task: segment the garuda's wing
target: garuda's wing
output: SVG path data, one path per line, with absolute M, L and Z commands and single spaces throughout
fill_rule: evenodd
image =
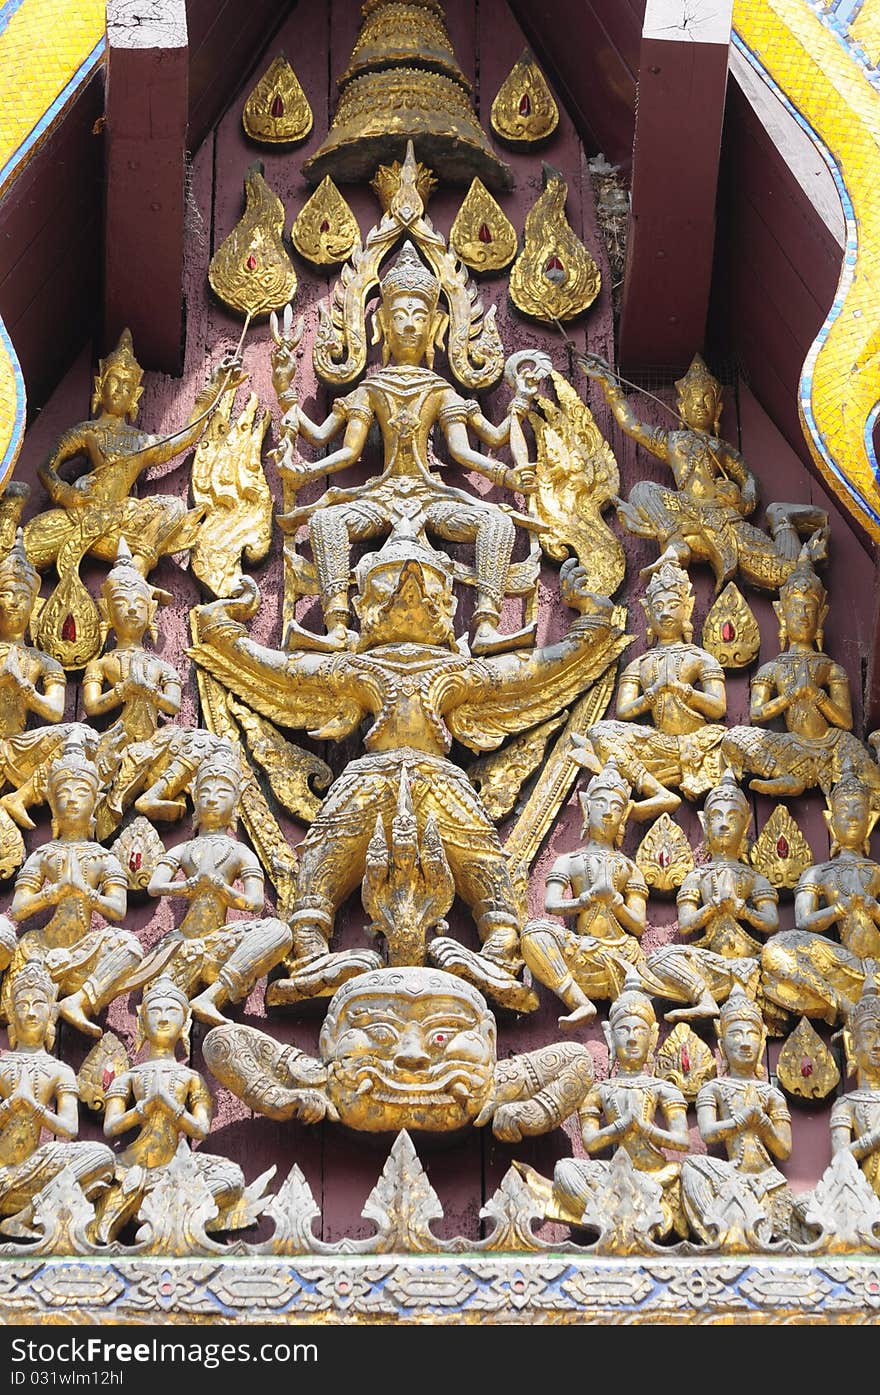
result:
M 613 665 L 633 638 L 624 633 L 625 607 L 614 607 L 610 624 L 606 620 L 591 627 L 589 622 L 579 621 L 561 642 L 525 656 L 518 654 L 502 655 L 482 661 L 486 680 L 471 699 L 445 713 L 445 721 L 454 736 L 472 750 L 491 750 L 499 746 L 506 736 L 526 730 L 551 717 L 575 701 Z
M 252 708 L 281 727 L 305 729 L 320 739 L 341 739 L 355 729 L 366 711 L 351 677 L 345 655 L 320 656 L 310 653 L 295 655 L 269 649 L 254 642 L 239 625 L 212 629 L 207 635 L 200 626 L 197 611 L 193 626 L 196 642 L 188 652 L 197 665 Z

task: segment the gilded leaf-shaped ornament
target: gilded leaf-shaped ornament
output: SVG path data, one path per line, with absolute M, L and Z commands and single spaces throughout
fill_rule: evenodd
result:
M 741 592 L 734 582 L 729 582 L 714 602 L 705 619 L 702 634 L 702 646 L 717 659 L 725 669 L 746 668 L 757 657 L 760 646 L 760 632 L 754 615 Z
M 784 1043 L 777 1062 L 777 1078 L 787 1094 L 803 1099 L 818 1100 L 824 1099 L 833 1091 L 840 1081 L 840 1072 L 832 1052 L 804 1015 Z
M 297 285 L 296 273 L 282 242 L 285 214 L 282 202 L 266 183 L 258 166 L 254 167 L 245 178 L 245 211 L 240 221 L 217 250 L 209 265 L 208 277 L 211 288 L 221 301 L 240 314 L 255 317 L 279 309 L 294 297 Z
M 780 804 L 774 809 L 751 850 L 749 859 L 753 867 L 762 874 L 778 889 L 793 889 L 804 871 L 814 863 L 813 854 L 803 834 L 787 808 Z
M 349 258 L 360 243 L 360 228 L 349 205 L 329 175 L 322 181 L 298 213 L 291 229 L 291 240 L 296 251 L 306 260 L 319 267 L 337 265 Z
M 479 178 L 474 178 L 450 230 L 450 245 L 460 260 L 477 272 L 486 273 L 502 270 L 510 264 L 517 251 L 517 239 L 515 230 L 498 203 Z
M 283 54 L 279 54 L 253 88 L 245 103 L 242 115 L 242 122 L 245 133 L 253 140 L 268 144 L 294 144 L 302 142 L 312 130 L 313 118 L 311 107 L 294 71 Z
M 685 878 L 694 868 L 694 860 L 691 847 L 681 828 L 673 821 L 668 813 L 663 813 L 650 827 L 641 841 L 635 856 L 635 860 L 649 887 L 657 893 L 673 892 L 681 886 Z
M 491 128 L 501 140 L 515 146 L 530 145 L 549 139 L 558 126 L 559 110 L 542 72 L 529 52 L 525 51 L 504 81 L 493 102 L 490 115 Z
M 655 1065 L 655 1074 L 677 1086 L 689 1102 L 693 1102 L 704 1084 L 717 1074 L 717 1063 L 714 1053 L 686 1022 L 679 1022 L 666 1038 L 657 1054 Z
M 526 217 L 523 246 L 510 274 L 510 295 L 516 308 L 528 317 L 547 323 L 573 320 L 593 303 L 601 288 L 601 274 L 595 261 L 573 230 L 565 215 L 568 187 L 561 174 L 549 165 L 544 165 L 545 188 Z

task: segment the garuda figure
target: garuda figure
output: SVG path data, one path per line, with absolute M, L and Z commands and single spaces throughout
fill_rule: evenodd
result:
M 758 501 L 757 481 L 739 452 L 718 436 L 722 401 L 721 387 L 698 354 L 685 376 L 676 383 L 681 427 L 671 430 L 641 423 L 608 365 L 592 354 L 579 359 L 586 375 L 599 381 L 613 415 L 627 435 L 670 466 L 677 487 L 673 490 L 653 481 L 641 481 L 633 487 L 628 501 L 617 506 L 622 524 L 633 535 L 656 539 L 662 552 L 670 548 L 684 568 L 693 560 L 708 562 L 716 577 L 716 591 L 738 573 L 749 583 L 765 590 L 776 590 L 794 568 L 803 537 L 807 537 L 811 557 L 818 560 L 827 554 L 828 514 L 812 506 L 780 503 L 767 506 L 769 537 L 748 521 Z
M 297 1119 L 308 1124 L 327 1118 L 362 1132 L 413 1130 L 443 1132 L 490 1123 L 497 1138 L 510 1142 L 552 1130 L 581 1105 L 593 1082 L 592 1058 L 586 1047 L 571 1042 L 549 1045 L 523 1055 L 496 1059 L 496 1024 L 481 993 L 460 979 L 434 968 L 385 968 L 361 975 L 340 988 L 329 1004 L 319 1043 L 320 1060 L 250 1027 L 232 1023 L 212 1029 L 203 1040 L 204 1056 L 214 1075 L 256 1112 L 277 1120 Z
M 257 711 L 288 727 L 308 727 L 317 740 L 341 740 L 357 729 L 365 715 L 374 718 L 364 738 L 367 754 L 351 762 L 332 786 L 299 850 L 300 861 L 292 925 L 294 972 L 286 988 L 270 986 L 274 1002 L 331 992 L 353 971 L 349 955 L 327 956 L 336 911 L 361 882 L 378 815 L 387 826 L 395 816 L 404 767 L 421 840 L 431 814 L 459 894 L 472 912 L 483 944 L 478 956 L 448 938 L 433 941 L 430 953 L 439 966 L 470 976 L 501 1003 L 520 1009 L 535 1006 L 535 996 L 518 982 L 520 911 L 500 839 L 466 774 L 447 758 L 453 737 L 477 752 L 498 746 L 506 734 L 520 731 L 555 713 L 598 678 L 626 644 L 609 601 L 584 591 L 582 571 L 572 559 L 561 571 L 562 600 L 581 613 L 560 642 L 530 651 L 476 658 L 460 650 L 452 630 L 455 607 L 450 560 L 416 538 L 397 531 L 378 552 L 363 557 L 356 568 L 360 630 L 357 651 L 328 654 L 275 651 L 250 639 L 240 621 L 254 613 L 260 596 L 253 580 L 244 577 L 235 596 L 200 607 L 196 613 L 198 644 L 191 652 L 198 663 Z M 379 963 L 362 955 L 355 972 Z
M 441 282 L 424 264 L 410 241 L 381 282 L 381 304 L 375 315 L 375 331 L 383 346 L 383 366 L 348 395 L 336 399 L 325 423 L 316 425 L 294 401 L 288 385 L 294 362 L 284 340 L 276 347 L 274 377 L 285 412 L 287 447 L 279 464 L 285 482 L 293 489 L 359 462 L 372 424 L 379 424 L 385 454 L 382 472 L 359 487 L 327 490 L 318 502 L 281 518 L 282 526 L 293 527 L 307 517 L 327 632 L 322 648 L 345 648 L 349 643 L 349 552 L 351 542 L 384 536 L 405 521 L 417 535 L 427 532 L 448 541 L 476 544 L 475 580 L 477 592 L 472 649 L 479 654 L 516 646 L 531 635 L 533 627 L 503 636 L 498 629 L 515 537 L 515 522 L 529 529 L 536 526 L 532 516 L 505 509 L 443 482 L 428 447 L 434 427 L 441 428 L 451 459 L 464 470 L 475 471 L 497 484 L 525 493 L 535 487 L 535 470 L 525 462 L 511 469 L 470 446 L 469 430 L 490 447 L 503 446 L 511 440 L 511 422 L 525 415 L 539 383 L 518 391 L 507 416 L 498 428 L 484 417 L 476 401 L 464 399 L 432 366 L 435 346 L 442 344 L 447 318 L 439 306 Z M 291 459 L 297 434 L 316 447 L 325 445 L 342 432 L 342 446 L 311 465 Z M 294 627 L 299 644 L 316 638 Z

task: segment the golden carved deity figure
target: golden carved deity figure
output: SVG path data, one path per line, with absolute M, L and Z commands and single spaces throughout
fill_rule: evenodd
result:
M 680 1183 L 681 1163 L 669 1161 L 664 1150 L 688 1152 L 687 1103 L 678 1086 L 654 1076 L 652 1059 L 658 1036 L 658 1026 L 651 1000 L 640 988 L 637 972 L 630 971 L 623 990 L 611 1006 L 605 1032 L 615 1073 L 595 1085 L 578 1110 L 583 1141 L 591 1160 L 563 1159 L 556 1164 L 552 1185 L 529 1168 L 520 1168 L 544 1204 L 546 1217 L 578 1225 L 589 1202 L 606 1177 L 610 1164 L 591 1157 L 608 1149 L 625 1150 L 635 1171 L 647 1173 L 662 1189 L 663 1222 L 657 1233 L 661 1236 L 672 1231 L 686 1239 L 687 1229 L 681 1206 Z M 659 1112 L 664 1124 L 655 1121 Z
M 448 316 L 440 308 L 441 281 L 425 265 L 409 240 L 380 284 L 381 301 L 373 322 L 383 353 L 383 365 L 352 392 L 335 400 L 327 420 L 316 425 L 296 403 L 290 381 L 294 361 L 282 341 L 275 349 L 275 380 L 285 412 L 286 447 L 278 461 L 283 480 L 292 489 L 361 462 L 373 422 L 380 428 L 384 455 L 382 472 L 359 487 L 327 490 L 316 503 L 285 515 L 288 528 L 307 518 L 327 632 L 323 648 L 344 649 L 353 643 L 349 622 L 349 553 L 351 543 L 386 535 L 405 521 L 417 535 L 431 534 L 447 541 L 474 543 L 476 554 L 473 653 L 489 653 L 521 643 L 532 634 L 532 626 L 504 636 L 498 629 L 515 539 L 515 523 L 533 529 L 532 516 L 499 506 L 443 482 L 428 448 L 434 430 L 439 427 L 454 464 L 523 494 L 535 489 L 535 469 L 527 462 L 510 468 L 471 446 L 470 432 L 488 446 L 498 448 L 511 442 L 511 427 L 527 414 L 538 385 L 520 386 L 501 425 L 489 423 L 475 400 L 465 399 L 432 368 L 435 348 L 442 346 Z M 319 448 L 342 434 L 340 447 L 311 464 L 293 458 L 296 436 Z M 315 645 L 316 636 L 297 631 L 298 643 Z
M 752 789 L 774 796 L 795 796 L 818 786 L 827 792 L 848 764 L 871 788 L 873 802 L 880 806 L 880 771 L 864 745 L 852 734 L 853 718 L 850 684 L 844 669 L 822 651 L 824 621 L 828 612 L 827 593 L 809 558 L 803 554 L 781 589 L 774 607 L 780 622 L 780 654 L 759 668 L 751 684 L 750 727 L 732 727 L 723 741 L 723 754 L 739 775 L 750 773 Z M 765 724 L 782 717 L 787 731 L 767 730 Z
M 154 436 L 133 425 L 142 391 L 143 371 L 134 356 L 130 331 L 124 330 L 115 349 L 99 362 L 92 407 L 98 416 L 65 430 L 38 474 L 55 508 L 33 518 L 26 526 L 24 536 L 27 555 L 39 570 L 62 560 L 61 553 L 73 544 L 75 560 L 88 553 L 108 562 L 115 559 L 120 536 L 125 537 L 138 570 L 145 576 L 162 555 L 184 549 L 194 540 L 203 509 L 189 512 L 180 497 L 153 494 L 141 499 L 130 497 L 131 489 L 144 470 L 158 466 L 191 449 L 204 429 L 206 419 L 237 366 L 224 362 L 215 369 L 195 401 L 188 426 L 168 437 Z M 73 483 L 64 481 L 58 471 L 66 462 L 86 455 L 91 468 Z
M 671 787 L 679 787 L 688 798 L 695 798 L 713 786 L 722 774 L 721 743 L 727 730 L 719 724 L 726 713 L 726 693 L 723 669 L 715 657 L 693 643 L 691 617 L 695 599 L 689 578 L 670 553 L 661 558 L 642 601 L 653 647 L 625 667 L 619 681 L 616 706 L 617 720 L 602 720 L 592 727 L 584 747 L 588 755 L 591 748 L 599 764 L 613 758 L 632 787 L 645 797 L 633 804 L 633 815 L 640 820 L 678 807 L 680 799 Z M 650 715 L 652 727 L 638 720 Z
M 738 573 L 752 586 L 775 591 L 792 571 L 801 549 L 801 537 L 808 537 L 810 554 L 816 561 L 827 554 L 828 514 L 810 505 L 771 503 L 766 511 L 770 537 L 748 521 L 759 499 L 756 479 L 740 453 L 718 435 L 723 400 L 721 386 L 697 354 L 687 374 L 676 383 L 681 426 L 673 430 L 640 422 L 609 366 L 592 354 L 578 359 L 587 376 L 598 381 L 617 422 L 635 442 L 668 464 L 677 487 L 673 490 L 650 480 L 639 481 L 617 511 L 625 528 L 636 536 L 656 539 L 662 552 L 670 549 L 685 568 L 692 560 L 707 562 L 715 574 L 717 591 Z
M 861 995 L 850 1011 L 845 1032 L 848 1059 L 856 1076 L 856 1089 L 840 1097 L 833 1106 L 830 1119 L 832 1154 L 848 1150 L 855 1158 L 875 1193 L 880 1197 L 880 997 L 872 971 L 866 976 Z
M 854 771 L 847 769 L 831 791 L 825 816 L 831 836 L 831 858 L 806 870 L 799 879 L 795 893 L 795 929 L 777 934 L 765 947 L 762 956 L 763 991 L 768 999 L 791 1012 L 822 1018 L 830 1024 L 846 1018 L 861 993 L 869 960 L 880 960 L 880 866 L 868 856 L 870 834 L 879 814 L 871 806 L 871 791 Z
M 619 851 L 631 805 L 631 791 L 613 761 L 591 779 L 580 799 L 588 842 L 582 848 L 557 858 L 547 875 L 545 907 L 549 914 L 577 917 L 573 931 L 555 922 L 542 919 L 528 922 L 522 937 L 522 955 L 535 978 L 553 989 L 571 1011 L 558 1020 L 561 1027 L 572 1029 L 596 1016 L 596 1008 L 590 997 L 616 998 L 631 966 L 640 964 L 644 957 L 638 941 L 645 930 L 648 887 L 634 861 Z
M 319 1040 L 319 1060 L 250 1027 L 231 1023 L 208 1032 L 203 1045 L 205 1059 L 216 1078 L 256 1112 L 278 1120 L 298 1119 L 309 1124 L 326 1118 L 364 1132 L 411 1130 L 442 1132 L 490 1124 L 497 1138 L 512 1141 L 553 1130 L 582 1103 L 593 1082 L 592 1060 L 586 1047 L 571 1042 L 549 1045 L 523 1055 L 496 1059 L 496 1023 L 480 992 L 460 979 L 432 967 L 382 968 L 357 977 L 340 988 L 330 1002 Z
M 720 1003 L 739 985 L 754 999 L 758 993 L 762 940 L 755 937 L 773 935 L 778 927 L 778 894 L 768 880 L 745 862 L 746 839 L 751 817 L 750 803 L 729 770 L 706 797 L 700 819 L 710 860 L 687 874 L 677 895 L 679 932 L 684 936 L 701 936 L 688 945 L 670 943 L 650 953 L 642 969 L 645 985 L 652 994 L 686 1005 L 667 1012 L 668 1022 L 718 1016 Z
M 180 710 L 182 687 L 180 675 L 171 664 L 143 646 L 144 635 L 153 631 L 157 605 L 171 599 L 167 593 L 152 586 L 137 569 L 125 538 L 120 538 L 116 563 L 103 582 L 99 606 L 105 624 L 115 632 L 116 646 L 87 664 L 83 680 L 83 705 L 89 718 L 119 713 L 100 738 L 96 760 L 108 785 L 97 810 L 97 832 L 102 838 L 110 834 L 131 802 L 147 818 L 173 820 L 184 814 L 185 801 L 179 796 L 189 785 L 202 759 L 224 749 L 222 741 L 204 729 L 183 729 L 170 721 L 160 727 L 161 718 L 174 718 Z
M 179 928 L 168 933 L 143 961 L 134 978 L 139 983 L 149 982 L 159 971 L 189 997 L 203 984 L 203 990 L 190 1002 L 193 1013 L 201 1020 L 216 1024 L 225 1020 L 220 1008 L 228 998 L 236 1002 L 246 997 L 255 982 L 283 957 L 292 944 L 290 928 L 275 917 L 226 922 L 230 908 L 254 914 L 263 908 L 264 877 L 256 855 L 228 831 L 235 821 L 241 781 L 240 761 L 231 747 L 202 761 L 195 778 L 193 790 L 197 836 L 165 853 L 153 872 L 148 889 L 152 896 L 182 897 L 189 905 Z
M 106 1091 L 104 1134 L 111 1139 L 138 1129 L 137 1135 L 115 1159 L 115 1180 L 98 1203 L 95 1230 L 97 1240 L 105 1244 L 113 1239 L 160 1180 L 174 1157 L 181 1138 L 201 1142 L 209 1133 L 213 1109 L 211 1093 L 200 1074 L 175 1058 L 178 1045 L 188 1046 L 191 1019 L 187 997 L 171 980 L 159 977 L 146 991 L 138 1011 L 138 1047 L 147 1042 L 147 1057 L 115 1078 Z M 237 1164 L 224 1158 L 200 1151 L 194 1155 L 196 1167 L 217 1205 L 218 1215 L 206 1226 L 210 1231 L 236 1227 L 235 1210 L 245 1191 L 244 1175 Z
M 64 1170 L 68 1170 L 88 1198 L 113 1178 L 114 1155 L 105 1144 L 75 1141 L 78 1131 L 77 1082 L 72 1068 L 51 1054 L 57 1021 L 56 987 L 40 961 L 30 960 L 16 974 L 10 986 L 8 1030 L 10 1049 L 0 1054 L 0 1216 L 0 1232 L 17 1238 L 32 1235 L 32 1203 L 37 1194 Z M 54 1135 L 54 1141 L 40 1143 L 45 1130 Z
M 773 1161 L 788 1161 L 792 1147 L 790 1114 L 782 1093 L 764 1078 L 763 1060 L 766 1034 L 759 1005 L 739 988 L 732 991 L 720 1012 L 720 1042 L 724 1073 L 702 1087 L 695 1102 L 700 1133 L 707 1146 L 723 1145 L 727 1158 L 694 1154 L 683 1161 L 681 1181 L 684 1210 L 695 1235 L 704 1243 L 730 1247 L 737 1243 L 736 1234 L 743 1231 L 742 1210 L 735 1198 L 741 1188 L 749 1192 L 759 1212 L 766 1213 L 766 1238 L 784 1236 L 789 1232 L 793 1203 L 786 1180 Z
M 364 739 L 368 754 L 351 761 L 329 790 L 302 844 L 292 924 L 294 973 L 286 987 L 270 985 L 274 1002 L 332 992 L 353 969 L 350 955 L 328 956 L 328 944 L 338 907 L 361 884 L 378 815 L 388 826 L 394 817 L 405 767 L 420 841 L 432 814 L 458 893 L 472 912 L 483 944 L 478 956 L 446 936 L 433 941 L 429 951 L 438 966 L 475 977 L 476 985 L 510 1006 L 533 1007 L 535 996 L 513 977 L 519 968 L 520 909 L 499 837 L 466 774 L 447 757 L 454 736 L 472 750 L 493 749 L 503 738 L 555 713 L 598 678 L 625 644 L 609 601 L 583 588 L 583 572 L 572 559 L 560 573 L 562 599 L 579 613 L 564 638 L 544 648 L 480 658 L 461 652 L 452 625 L 455 607 L 450 560 L 408 533 L 395 532 L 379 552 L 363 557 L 356 568 L 360 629 L 356 651 L 327 654 L 273 650 L 250 639 L 240 621 L 255 612 L 259 594 L 254 581 L 244 578 L 236 596 L 206 604 L 196 611 L 197 644 L 192 652 L 198 664 L 259 712 L 287 727 L 308 727 L 316 739 L 339 740 L 354 732 L 367 714 L 373 719 Z M 379 966 L 375 957 L 361 955 L 353 970 Z
M 50 909 L 53 914 L 40 928 L 28 930 L 20 940 L 13 959 L 10 976 L 32 956 L 42 961 L 63 996 L 59 1004 L 60 1015 L 80 1030 L 99 1037 L 102 1030 L 91 1018 L 115 997 L 128 974 L 142 958 L 142 950 L 136 936 L 109 922 L 121 922 L 127 910 L 127 877 L 117 858 L 91 838 L 100 782 L 95 765 L 87 759 L 81 745 L 73 739 L 50 768 L 47 778 L 53 837 L 29 856 L 16 879 L 10 915 L 16 922 L 26 921 Z M 5 1017 L 10 1015 L 7 978 L 3 993 Z

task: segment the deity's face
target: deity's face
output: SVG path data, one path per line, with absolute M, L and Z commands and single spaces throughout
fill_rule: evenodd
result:
M 78 835 L 90 828 L 98 798 L 98 792 L 94 784 L 87 776 L 68 771 L 54 777 L 49 785 L 48 798 L 49 804 L 59 829 L 63 833 Z
M 396 1131 L 404 1128 L 446 1131 L 464 1126 L 477 1115 L 491 1088 L 495 1059 L 495 1023 L 490 1013 L 450 986 L 432 970 L 401 970 L 410 984 L 417 982 L 417 992 L 394 987 L 397 970 L 379 971 L 389 986 L 362 993 L 343 1003 L 337 1015 L 331 1006 L 321 1038 L 321 1051 L 329 1066 L 328 1091 L 343 1123 L 362 1131 Z M 424 978 L 424 990 L 418 989 L 417 980 Z
M 671 589 L 665 590 L 655 590 L 646 603 L 647 618 L 656 638 L 662 643 L 678 640 L 682 637 L 688 619 L 689 603 L 680 591 Z
M 611 790 L 598 789 L 591 792 L 585 803 L 588 837 L 609 845 L 615 844 L 621 830 L 628 803 L 621 793 Z
M 735 1074 L 756 1074 L 763 1047 L 763 1034 L 758 1024 L 747 1019 L 743 1020 L 734 1019 L 726 1024 L 722 1036 L 722 1045 L 725 1057 Z
M 363 578 L 360 596 L 355 601 L 355 609 L 361 623 L 361 650 L 389 643 L 421 643 L 448 648 L 454 640 L 452 621 L 456 605 L 449 580 L 445 575 L 429 566 L 389 559 L 387 565 L 375 565 Z
M 118 417 L 123 417 L 131 411 L 137 402 L 137 392 L 139 384 L 132 373 L 123 368 L 111 364 L 106 370 L 100 383 L 99 389 L 101 406 L 105 412 Z
M 42 1047 L 46 1042 L 53 1016 L 53 1005 L 44 991 L 36 987 L 20 990 L 12 999 L 11 1014 L 16 1046 L 35 1047 Z
M 722 794 L 714 796 L 711 802 L 704 812 L 704 828 L 710 852 L 716 855 L 731 857 L 739 857 L 749 822 L 749 811 L 742 800 L 732 796 Z
M 785 629 L 790 642 L 805 643 L 813 643 L 817 637 L 822 612 L 823 602 L 817 591 L 811 588 L 785 588 L 780 595 L 780 602 Z
M 634 1013 L 627 1013 L 615 1019 L 610 1031 L 614 1055 L 619 1064 L 625 1069 L 632 1072 L 640 1070 L 648 1060 L 653 1043 L 654 1027 L 641 1016 Z
M 200 827 L 227 828 L 233 821 L 237 804 L 238 790 L 236 782 L 221 771 L 212 770 L 199 778 L 194 793 L 194 801 L 197 821 Z
M 401 364 L 418 365 L 423 361 L 433 335 L 435 316 L 428 304 L 421 296 L 410 294 L 398 294 L 382 305 L 382 322 L 387 349 L 393 361 Z
M 834 839 L 841 848 L 861 850 L 867 840 L 871 825 L 871 815 L 870 800 L 867 790 L 855 789 L 844 789 L 832 793 L 830 800 L 830 811 L 829 822 Z
M 0 582 L 0 639 L 8 640 L 21 638 L 26 630 L 33 608 L 34 594 L 31 588 L 25 582 L 9 577 Z
M 113 629 L 120 640 L 141 640 L 149 625 L 151 616 L 152 599 L 145 587 L 140 587 L 134 583 L 130 584 L 114 582 L 107 590 L 107 603 L 109 618 Z
M 176 997 L 159 992 L 152 994 L 146 1003 L 141 1007 L 141 1019 L 144 1036 L 150 1045 L 162 1049 L 173 1050 L 182 1037 L 186 1019 L 184 1007 Z
M 714 430 L 719 407 L 719 401 L 715 391 L 708 387 L 704 392 L 695 390 L 679 395 L 678 401 L 680 414 L 688 426 L 695 430 L 710 432 Z
M 852 1048 L 859 1076 L 867 1079 L 874 1086 L 880 1082 L 880 1021 L 872 1017 L 867 1017 L 858 1023 L 853 1031 Z

